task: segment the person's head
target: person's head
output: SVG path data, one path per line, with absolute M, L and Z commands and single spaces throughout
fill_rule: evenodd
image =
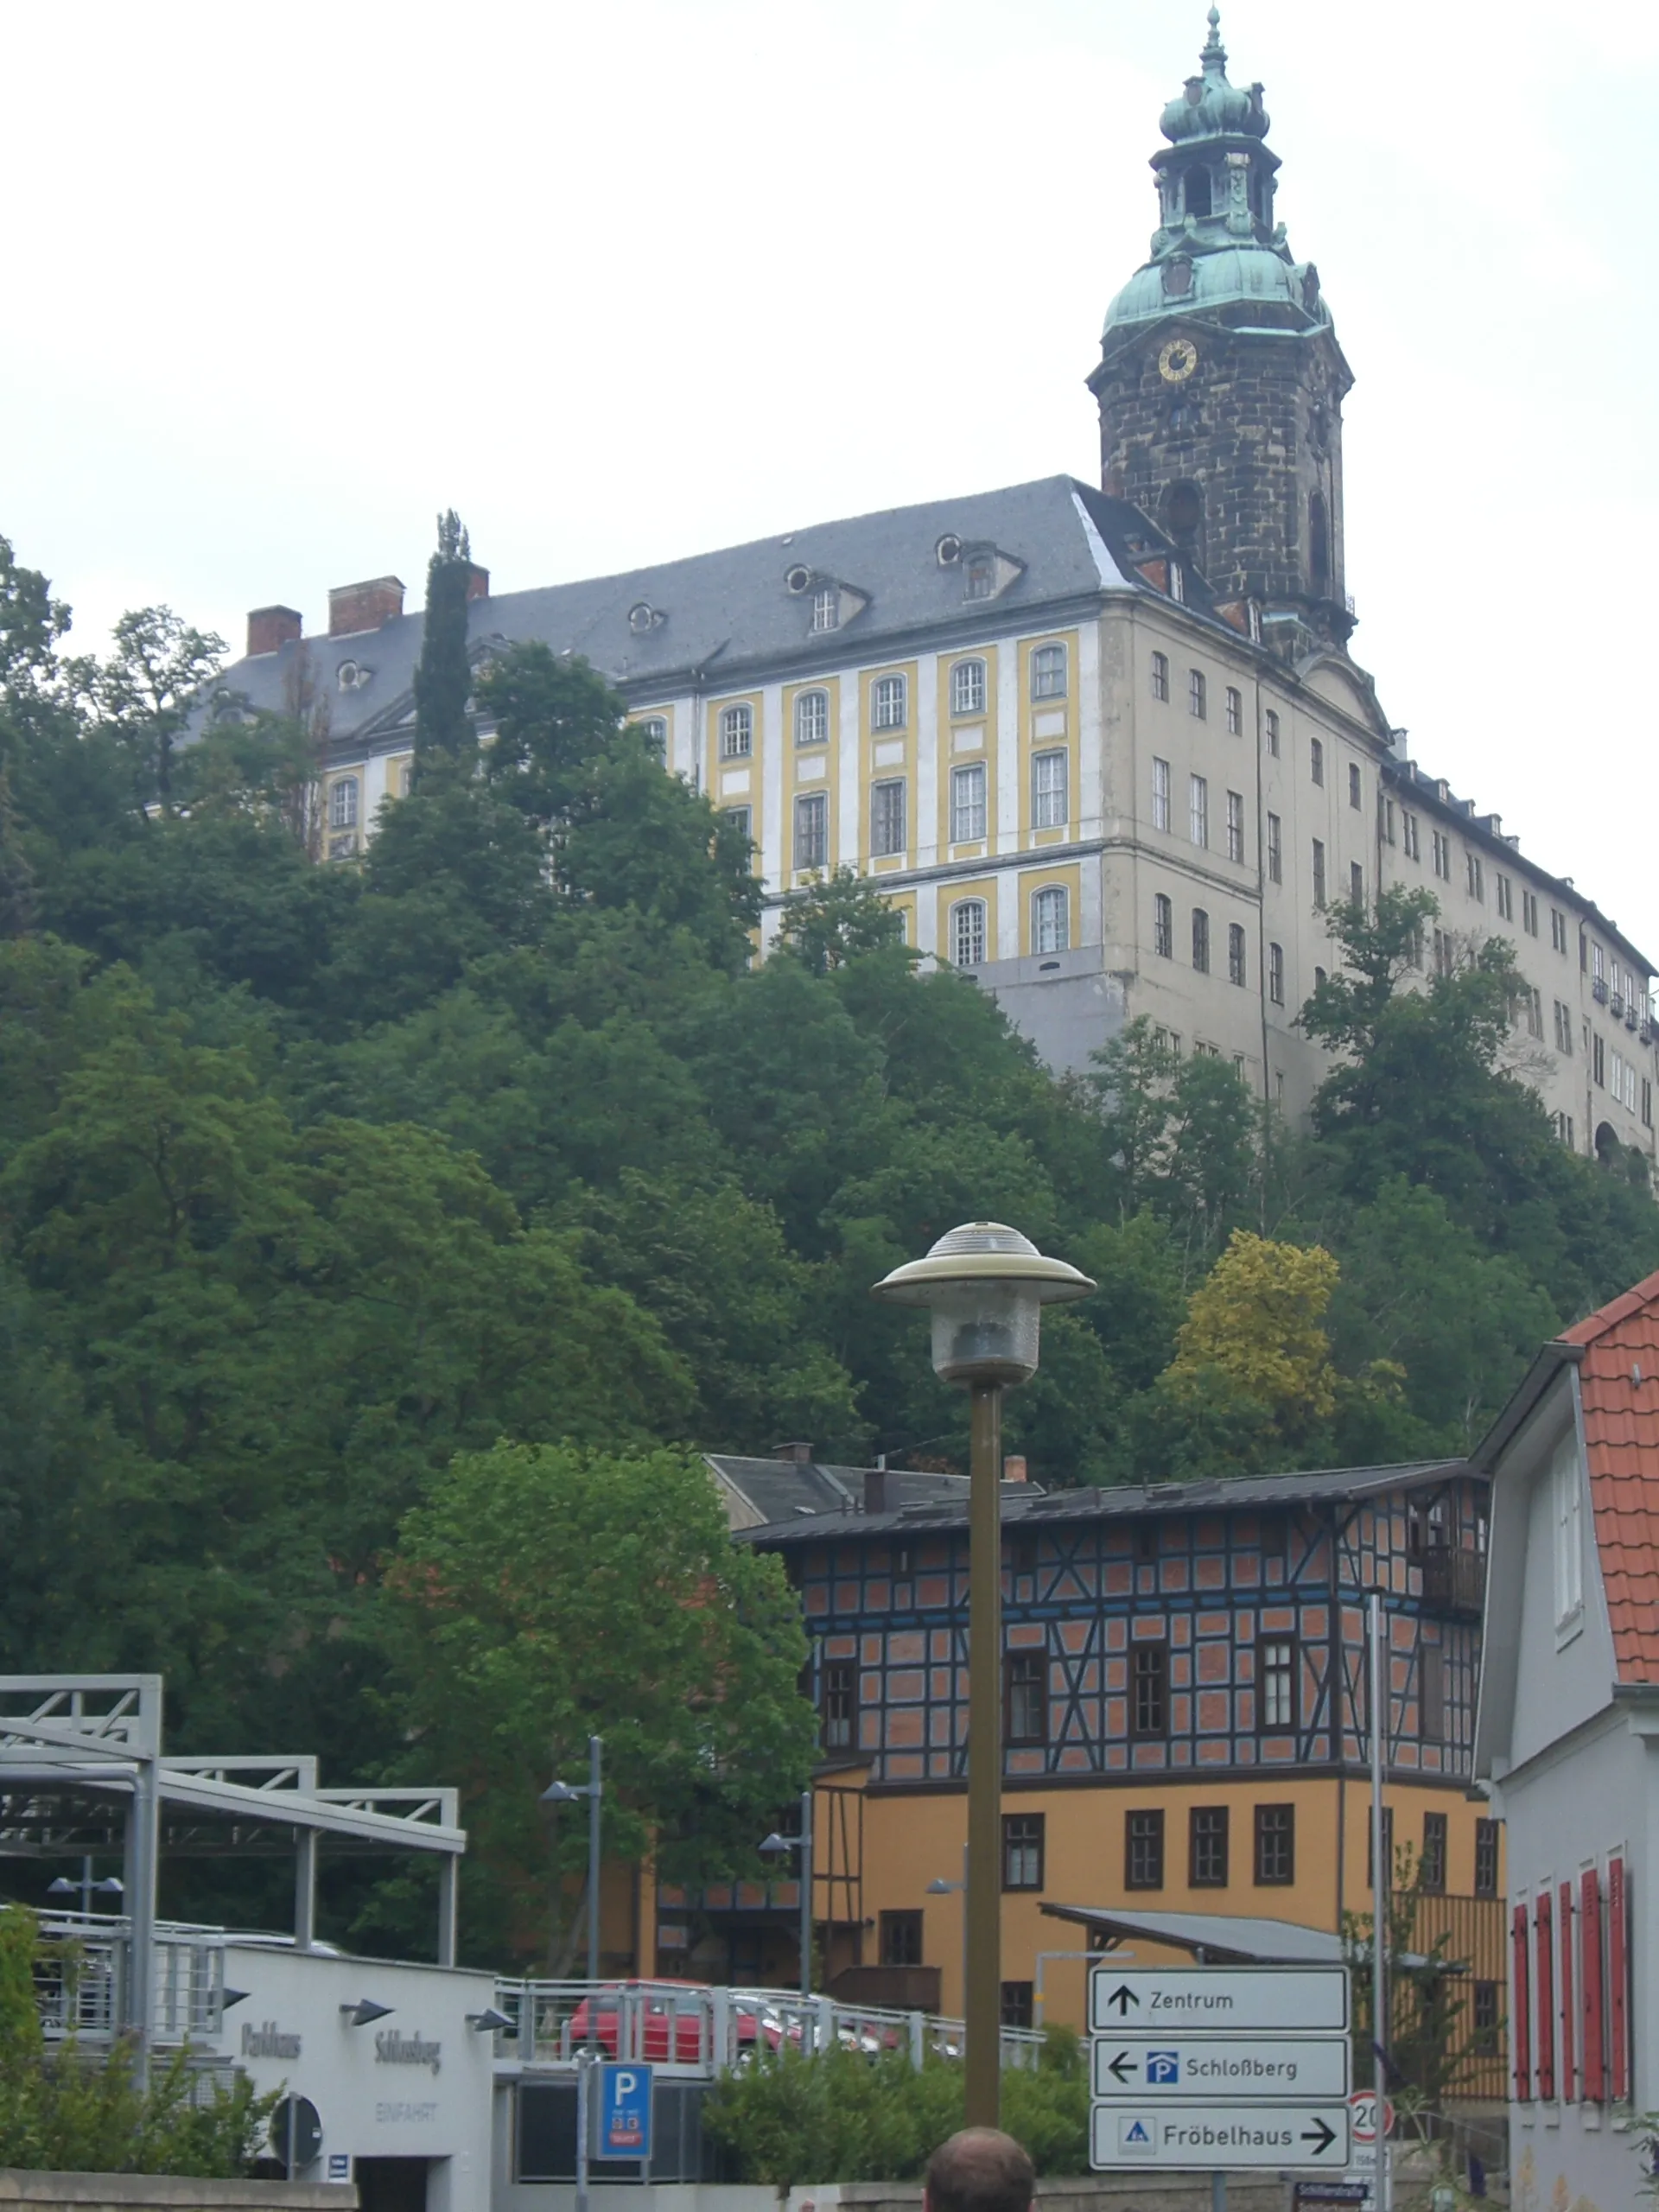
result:
M 1028 2212 L 1034 2190 L 1034 2171 L 1029 2156 L 1014 2139 L 997 2129 L 974 2126 L 957 2133 L 934 2151 L 924 2178 L 925 2212 Z

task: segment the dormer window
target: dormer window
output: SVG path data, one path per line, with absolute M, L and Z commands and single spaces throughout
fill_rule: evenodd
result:
M 969 600 L 984 600 L 993 596 L 995 589 L 996 567 L 994 556 L 988 554 L 976 554 L 969 557 L 964 565 L 964 596 Z
M 840 626 L 840 592 L 836 586 L 826 586 L 818 588 L 813 596 L 811 629 L 816 633 L 833 631 Z

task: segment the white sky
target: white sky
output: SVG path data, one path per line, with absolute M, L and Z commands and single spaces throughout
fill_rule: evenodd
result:
M 394 569 L 418 601 L 437 508 L 454 504 L 500 591 L 619 569 L 842 515 L 1098 466 L 1089 372 L 1106 302 L 1147 252 L 1159 110 L 1197 64 L 1205 0 L 501 0 L 190 5 L 177 0 L 1 0 L 0 133 L 8 168 L 6 336 L 0 346 L 0 530 L 77 609 L 76 644 L 98 646 L 123 608 L 162 600 L 241 648 L 247 607 L 283 600 L 324 627 L 328 586 Z M 1659 488 L 1651 410 L 1659 274 L 1651 246 L 1655 10 L 1642 2 L 1228 0 L 1222 25 L 1235 83 L 1264 80 L 1292 247 L 1316 261 L 1357 383 L 1347 410 L 1348 577 L 1362 620 L 1353 645 L 1414 750 L 1659 956 L 1659 887 L 1649 857 L 1654 690 L 1647 606 Z

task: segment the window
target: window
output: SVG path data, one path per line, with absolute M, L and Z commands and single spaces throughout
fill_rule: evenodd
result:
M 1203 720 L 1207 717 L 1207 681 L 1203 671 L 1195 668 L 1189 671 L 1189 712 L 1193 718 Z
M 1228 929 L 1228 970 L 1230 982 L 1243 988 L 1247 982 L 1246 938 L 1243 925 L 1232 923 Z
M 1005 1815 L 1002 1819 L 1002 1888 L 1007 1891 L 1039 1891 L 1044 1887 L 1045 1816 L 1040 1815 Z
M 1478 1979 L 1473 1985 L 1473 2001 L 1471 2023 L 1473 2051 L 1478 2056 L 1494 2057 L 1499 2053 L 1500 2005 L 1498 1981 Z
M 749 756 L 753 751 L 753 709 L 747 703 L 739 703 L 723 709 L 720 716 L 720 756 L 728 759 Z
M 836 586 L 820 587 L 815 593 L 812 608 L 811 630 L 816 633 L 833 631 L 839 626 L 840 606 L 840 592 Z
M 901 676 L 888 676 L 875 679 L 872 688 L 872 725 L 876 730 L 904 728 L 906 718 L 906 696 L 905 678 Z
M 1259 1805 L 1255 1808 L 1255 1882 L 1261 1886 L 1291 1885 L 1294 1880 L 1294 1806 L 1287 1804 Z
M 1033 756 L 1033 824 L 1035 829 L 1064 828 L 1068 821 L 1068 755 L 1063 751 L 1050 751 Z
M 1271 757 L 1279 758 L 1281 751 L 1280 716 L 1275 709 L 1266 709 L 1264 719 L 1267 748 Z
M 1433 934 L 1433 971 L 1437 975 L 1448 977 L 1454 972 L 1455 958 L 1452 940 L 1449 933 L 1436 927 Z
M 1571 1007 L 1558 1000 L 1554 1001 L 1554 1042 L 1556 1049 L 1564 1057 L 1572 1057 L 1573 1021 Z
M 1644 1126 L 1653 1128 L 1653 1085 L 1650 1078 L 1643 1077 L 1641 1083 L 1640 1117 Z
M 1420 1890 L 1434 1894 L 1445 1894 L 1446 1885 L 1447 1842 L 1447 1815 L 1443 1812 L 1428 1811 L 1424 1814 L 1422 1847 L 1418 1876 Z
M 1208 913 L 1203 909 L 1193 909 L 1192 918 L 1192 966 L 1197 972 L 1207 974 L 1210 970 L 1210 925 Z
M 1318 736 L 1310 739 L 1310 767 L 1312 782 L 1321 786 L 1325 784 L 1325 753 L 1323 741 Z
M 1357 908 L 1364 905 L 1364 874 L 1362 864 L 1357 861 L 1351 864 L 1350 899 Z
M 1047 1738 L 1047 1661 L 1045 1652 L 1027 1650 L 1008 1653 L 1005 1663 L 1005 1740 L 1011 1745 L 1042 1744 Z
M 1164 1883 L 1164 1812 L 1160 1809 L 1128 1810 L 1125 1817 L 1125 1854 L 1124 1886 L 1130 1890 L 1161 1890 Z
M 1415 861 L 1421 860 L 1421 828 L 1419 818 L 1414 814 L 1402 810 L 1402 840 L 1404 851 L 1408 857 Z
M 1189 1885 L 1192 1887 L 1225 1887 L 1229 1878 L 1229 1815 L 1227 1807 L 1194 1807 L 1189 1813 Z
M 1243 862 L 1244 859 L 1244 823 L 1243 795 L 1235 791 L 1228 791 L 1226 798 L 1227 856 L 1231 861 Z
M 1168 896 L 1160 893 L 1154 897 L 1154 950 L 1160 957 L 1173 958 L 1173 905 Z
M 1000 1984 L 1000 2026 L 1014 2030 L 1032 2028 L 1034 2021 L 1034 1982 L 1028 1980 L 1007 1980 Z
M 1353 810 L 1363 810 L 1363 791 L 1361 771 L 1357 766 L 1351 764 L 1348 770 L 1349 789 L 1349 804 Z
M 1473 852 L 1465 851 L 1466 888 L 1469 896 L 1484 903 L 1484 868 L 1480 857 Z
M 960 969 L 981 965 L 986 956 L 986 931 L 987 912 L 985 901 L 976 899 L 960 901 L 950 910 L 950 921 L 953 963 Z
M 1189 779 L 1189 830 L 1191 841 L 1196 847 L 1205 848 L 1208 843 L 1208 807 L 1207 779 L 1192 774 Z
M 1282 946 L 1275 942 L 1269 944 L 1268 963 L 1269 1001 L 1281 1007 L 1285 1002 L 1284 954 Z
M 1499 1823 L 1491 1818 L 1478 1818 L 1475 1823 L 1474 1866 L 1474 1891 L 1478 1896 L 1495 1896 L 1498 1895 L 1499 1855 Z
M 797 695 L 794 711 L 795 740 L 798 746 L 810 746 L 827 742 L 829 735 L 829 700 L 827 692 L 814 690 Z
M 668 737 L 668 726 L 666 719 L 661 716 L 651 716 L 645 719 L 638 725 L 642 740 L 651 752 L 659 760 L 665 759 Z
M 1037 892 L 1033 899 L 1033 947 L 1036 954 L 1051 954 L 1065 950 L 1069 945 L 1068 893 L 1063 887 L 1047 887 Z
M 1171 826 L 1171 796 L 1172 779 L 1169 761 L 1154 757 L 1152 765 L 1152 817 L 1154 829 L 1167 832 Z
M 903 853 L 906 847 L 906 783 L 901 779 L 879 781 L 872 786 L 872 815 L 871 850 L 874 856 L 887 856 Z
M 1132 1656 L 1130 1731 L 1132 1737 L 1142 1739 L 1163 1738 L 1167 1733 L 1168 1716 L 1167 1679 L 1167 1647 L 1162 1642 L 1141 1643 L 1135 1648 Z
M 1579 1471 L 1575 1445 L 1570 1442 L 1558 1456 L 1551 1473 L 1554 1532 L 1554 1567 L 1556 1624 L 1559 1630 L 1575 1623 L 1582 1614 L 1582 1557 Z
M 1296 1662 L 1294 1641 L 1286 1638 L 1272 1638 L 1258 1643 L 1258 1726 L 1263 1730 L 1292 1730 L 1297 1726 L 1296 1694 Z
M 982 714 L 985 709 L 987 692 L 986 663 L 977 658 L 959 661 L 952 665 L 950 678 L 950 712 L 954 717 Z
M 1559 1111 L 1551 1116 L 1552 1126 L 1557 1139 L 1570 1149 L 1574 1147 L 1573 1117 L 1570 1115 Z
M 825 1751 L 849 1750 L 854 1745 L 856 1697 L 856 1674 L 854 1663 L 847 1661 L 825 1662 L 822 1669 L 819 1702 L 821 1745 Z
M 329 822 L 331 829 L 337 830 L 356 828 L 359 818 L 359 780 L 354 775 L 338 778 L 331 787 L 329 803 Z
M 747 806 L 737 806 L 721 810 L 721 816 L 734 835 L 747 842 L 752 841 L 752 809 Z
M 1239 735 L 1242 730 L 1242 694 L 1236 687 L 1228 686 L 1225 690 L 1225 727 L 1228 734 Z
M 1065 696 L 1067 685 L 1066 650 L 1063 645 L 1047 645 L 1035 649 L 1031 657 L 1030 675 L 1032 697 L 1034 701 Z
M 1443 833 L 1436 831 L 1432 834 L 1432 865 L 1433 874 L 1441 880 L 1449 881 L 1451 877 L 1451 850 L 1449 840 Z
M 955 768 L 951 774 L 950 794 L 950 839 L 953 843 L 982 841 L 986 835 L 986 769 L 983 762 Z
M 1541 995 L 1535 986 L 1527 988 L 1525 995 L 1524 1015 L 1529 1033 L 1535 1038 L 1541 1038 L 1542 1034 L 1541 1011 Z
M 1390 845 L 1397 844 L 1396 812 L 1395 803 L 1379 792 L 1378 820 L 1382 836 L 1384 841 Z
M 1268 879 L 1274 883 L 1282 883 L 1282 842 L 1281 817 L 1269 812 L 1267 817 L 1267 857 Z
M 828 795 L 821 791 L 798 796 L 795 802 L 794 839 L 794 866 L 798 869 L 822 868 L 827 862 Z
M 1495 906 L 1500 918 L 1513 920 L 1513 883 L 1511 879 L 1500 873 L 1496 873 L 1494 880 Z
M 1316 909 L 1323 909 L 1326 903 L 1325 849 L 1323 841 L 1314 838 L 1312 846 L 1312 865 L 1313 903 Z
M 1154 652 L 1151 657 L 1151 686 L 1153 697 L 1167 702 L 1169 696 L 1169 664 L 1167 656 L 1160 652 Z
M 1566 954 L 1568 948 L 1567 918 L 1561 909 L 1552 907 L 1550 911 L 1552 931 L 1552 948 L 1559 953 Z
M 1539 934 L 1539 905 L 1535 894 L 1523 888 L 1522 899 L 1522 926 L 1526 932 L 1535 937 Z
M 995 596 L 995 562 L 989 555 L 980 554 L 970 556 L 964 567 L 964 597 L 969 600 L 985 600 Z
M 1592 1055 L 1593 1079 L 1597 1085 L 1605 1087 L 1605 1057 L 1604 1039 L 1597 1033 L 1592 1040 Z
M 1419 1719 L 1419 1737 L 1426 1743 L 1444 1743 L 1446 1737 L 1446 1702 L 1445 1653 L 1442 1647 L 1425 1645 L 1420 1651 Z
M 879 1943 L 881 1965 L 891 1967 L 919 1967 L 923 1962 L 923 1912 L 913 1910 L 881 1910 L 879 1920 Z

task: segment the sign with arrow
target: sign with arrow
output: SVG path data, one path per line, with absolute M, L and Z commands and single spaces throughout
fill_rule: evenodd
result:
M 1346 2031 L 1350 2024 L 1348 1975 L 1345 1967 L 1112 1967 L 1108 1961 L 1090 1970 L 1090 2027 L 1096 2035 L 1128 2028 L 1149 2035 L 1166 2031 L 1244 2032 Z
M 1350 2141 L 1348 2107 L 1343 2101 L 1262 2103 L 1255 2107 L 1198 2100 L 1143 2101 L 1138 2104 L 1096 2103 L 1091 2108 L 1091 2164 L 1097 2170 L 1122 2167 L 1179 2169 L 1300 2168 L 1339 2171 L 1348 2164 Z
M 1351 2045 L 1346 2035 L 1271 2037 L 1172 2034 L 1162 2037 L 1101 2035 L 1092 2041 L 1093 2094 L 1097 2099 L 1116 2101 L 1201 2096 L 1230 2100 L 1286 2096 L 1302 2099 L 1346 2098 L 1349 2090 Z

